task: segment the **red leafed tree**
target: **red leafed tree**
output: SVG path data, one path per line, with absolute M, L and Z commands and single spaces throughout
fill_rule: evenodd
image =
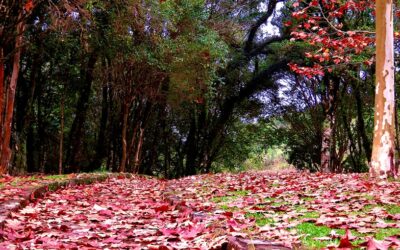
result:
M 309 59 L 313 64 L 304 66 L 305 65 L 290 64 L 291 69 L 295 72 L 310 78 L 317 75 L 324 75 L 327 71 L 331 72 L 336 65 L 349 64 L 354 63 L 353 58 L 364 51 L 374 43 L 374 32 L 362 30 L 354 30 L 349 27 L 347 21 L 356 16 L 363 16 L 372 14 L 374 6 L 373 2 L 365 0 L 352 0 L 348 1 L 334 0 L 319 0 L 305 1 L 299 0 L 293 4 L 294 11 L 292 14 L 292 19 L 284 25 L 292 27 L 291 35 L 293 40 L 298 40 L 305 41 L 316 48 L 314 51 L 305 53 L 305 57 Z M 368 65 L 372 64 L 372 58 L 363 62 Z
M 394 40 L 393 25 L 393 4 L 392 0 L 376 0 L 376 80 L 375 103 L 374 129 L 373 145 L 370 168 L 370 173 L 372 177 L 386 178 L 389 176 L 397 176 L 394 158 L 395 140 L 395 104 L 394 81 L 394 55 L 393 44 Z
M 332 73 L 336 68 L 341 69 L 362 63 L 369 65 L 373 63 L 373 58 L 369 58 L 363 61 L 355 60 L 362 53 L 373 48 L 374 36 L 374 32 L 362 30 L 357 30 L 351 25 L 352 19 L 356 19 L 365 16 L 372 16 L 374 8 L 370 1 L 360 0 L 343 1 L 333 0 L 328 1 L 324 0 L 319 1 L 314 0 L 310 1 L 298 1 L 293 4 L 294 11 L 292 14 L 292 21 L 285 23 L 292 28 L 292 40 L 304 41 L 310 44 L 310 49 L 305 54 L 306 60 L 306 65 L 289 64 L 290 68 L 295 72 L 308 78 L 316 77 L 320 79 L 326 90 L 326 98 L 322 98 L 321 102 L 324 109 L 324 116 L 321 146 L 321 163 L 320 170 L 324 172 L 332 172 L 341 171 L 336 160 L 337 151 L 336 153 L 335 131 L 337 126 L 336 117 L 336 112 L 338 89 L 341 84 L 341 80 Z
M 0 10 L 0 16 L 2 16 L 0 23 L 0 106 L 0 175 L 7 173 L 12 151 L 11 151 L 10 147 L 11 131 L 14 107 L 16 89 L 17 85 L 20 66 L 21 49 L 23 45 L 23 36 L 26 18 L 31 12 L 34 6 L 33 0 L 29 0 L 25 2 L 19 1 L 6 1 Z
M 375 37 L 375 32 L 349 29 L 342 21 L 347 18 L 360 13 L 371 18 L 375 14 L 376 26 L 376 80 L 375 103 L 374 131 L 373 144 L 370 166 L 370 176 L 375 177 L 386 178 L 390 176 L 398 176 L 395 164 L 395 105 L 394 82 L 394 54 L 393 45 L 394 41 L 393 22 L 393 0 L 376 0 L 376 7 L 374 1 L 356 0 L 345 1 L 333 0 L 314 0 L 310 1 L 298 1 L 294 3 L 293 21 L 286 23 L 293 28 L 292 35 L 294 40 L 306 41 L 318 48 L 314 51 L 304 54 L 313 62 L 312 66 L 302 66 L 295 64 L 290 64 L 291 69 L 295 72 L 310 78 L 331 72 L 336 65 L 360 63 L 354 61 L 354 56 L 372 47 Z M 363 62 L 368 65 L 373 64 L 373 57 Z

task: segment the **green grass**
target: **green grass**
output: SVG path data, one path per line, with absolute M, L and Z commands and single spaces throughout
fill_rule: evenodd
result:
M 298 212 L 306 211 L 307 209 L 305 206 L 301 205 L 297 206 L 296 205 L 295 211 Z
M 367 212 L 371 211 L 374 207 L 377 207 L 375 206 L 369 205 L 365 205 L 361 210 L 361 212 Z
M 248 195 L 249 193 L 248 191 L 244 190 L 239 190 L 235 191 L 229 192 L 229 195 L 225 196 L 221 196 L 215 197 L 212 198 L 211 201 L 217 203 L 223 203 L 230 202 L 238 198 L 238 197 L 242 197 Z
M 374 196 L 370 195 L 364 195 L 363 197 L 368 200 L 373 200 L 376 198 Z
M 236 197 L 240 197 L 247 196 L 249 193 L 249 191 L 245 190 L 239 190 L 235 191 L 229 192 L 232 196 Z
M 313 201 L 316 199 L 313 197 L 303 197 L 302 200 L 307 201 Z
M 385 205 L 384 207 L 387 212 L 391 214 L 400 214 L 400 206 L 398 205 Z
M 263 200 L 266 202 L 271 202 L 275 201 L 276 198 L 270 197 L 268 197 Z
M 219 206 L 219 208 L 225 211 L 229 211 L 231 212 L 240 210 L 235 206 L 231 207 L 226 204 L 223 204 Z
M 274 206 L 276 207 L 288 204 L 288 202 L 283 201 L 281 202 L 274 202 L 269 205 Z
M 218 203 L 223 203 L 232 201 L 235 198 L 231 196 L 220 196 L 218 197 L 214 197 L 210 200 L 213 202 Z
M 256 220 L 256 224 L 261 227 L 266 225 L 269 224 L 273 224 L 275 221 L 271 218 L 269 218 L 265 217 L 265 214 L 260 212 L 256 212 L 258 213 L 246 213 L 245 216 L 247 218 L 254 218 Z
M 379 240 L 382 240 L 386 238 L 387 237 L 400 234 L 400 228 L 382 228 L 384 229 L 379 229 L 375 235 L 375 238 Z
M 66 178 L 68 176 L 66 175 L 48 175 L 50 176 L 45 176 L 44 178 L 49 180 L 62 179 Z
M 321 215 L 317 212 L 313 211 L 309 212 L 306 212 L 303 216 L 302 214 L 301 218 L 319 218 L 320 216 Z
M 330 244 L 337 244 L 339 240 L 323 241 L 314 239 L 316 238 L 328 236 L 329 236 L 332 230 L 331 228 L 324 226 L 317 226 L 313 223 L 307 223 L 302 223 L 296 226 L 296 231 L 297 229 L 298 234 L 302 234 L 306 235 L 301 238 L 303 246 L 307 249 L 316 249 L 323 248 Z M 335 229 L 335 231 L 339 234 L 343 235 L 346 232 L 342 229 Z

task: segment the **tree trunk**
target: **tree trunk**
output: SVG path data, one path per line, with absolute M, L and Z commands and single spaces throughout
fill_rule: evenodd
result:
M 118 172 L 124 172 L 126 171 L 127 153 L 127 129 L 128 125 L 129 107 L 129 106 L 127 102 L 126 100 L 123 104 L 122 111 L 122 133 L 121 131 L 122 139 L 122 153 L 121 160 Z
M 64 103 L 65 105 L 64 98 L 64 92 L 62 95 L 60 106 L 60 128 L 59 137 L 60 135 L 59 144 L 59 166 L 58 173 L 60 176 L 63 172 L 63 149 L 64 131 Z
M 3 48 L 0 48 L 0 155 L 2 151 L 2 145 L 3 137 L 4 121 L 3 116 L 4 118 L 4 114 L 5 94 L 5 75 L 4 68 L 5 70 L 4 63 L 3 52 Z M 1 164 L 0 167 L 0 173 L 1 175 L 4 170 L 1 169 Z M 0 156 L 0 164 L 1 162 L 1 154 Z
M 140 128 L 140 130 L 137 147 L 136 146 L 136 151 L 134 161 L 134 169 L 133 173 L 138 173 L 140 164 L 141 162 L 141 155 L 144 138 L 144 133 L 145 129 L 144 128 Z
M 332 159 L 331 153 L 332 135 L 333 137 L 332 123 L 330 118 L 329 120 L 330 115 L 323 123 L 322 141 L 321 152 L 321 172 L 327 173 L 331 172 L 331 157 Z
M 325 76 L 325 85 L 327 89 L 328 93 L 327 100 L 323 101 L 325 120 L 322 127 L 323 131 L 322 132 L 321 158 L 321 171 L 326 173 L 330 172 L 334 172 L 337 167 L 336 152 L 335 132 L 336 126 L 336 117 L 337 97 L 337 93 L 339 85 L 340 84 L 337 79 L 328 79 L 333 76 Z
M 395 118 L 394 113 L 395 109 L 394 74 L 394 61 L 393 38 L 393 19 L 392 0 L 376 0 L 376 80 L 375 103 L 374 132 L 372 154 L 370 166 L 370 173 L 371 177 L 375 177 L 386 178 L 392 176 L 397 176 L 397 172 L 395 166 L 394 152 L 395 146 Z
M 21 21 L 17 26 L 17 36 L 15 42 L 15 49 L 16 51 L 14 55 L 12 73 L 7 93 L 7 98 L 5 110 L 4 114 L 5 116 L 4 122 L 2 127 L 3 137 L 2 145 L 1 156 L 0 174 L 6 174 L 8 171 L 8 167 L 11 156 L 10 142 L 11 136 L 11 132 L 12 122 L 14 107 L 16 88 L 18 79 L 20 64 L 21 48 L 23 36 L 24 25 Z

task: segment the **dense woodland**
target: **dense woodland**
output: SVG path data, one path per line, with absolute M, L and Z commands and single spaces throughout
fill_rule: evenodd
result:
M 241 170 L 245 160 L 252 156 L 258 157 L 271 148 L 282 148 L 288 161 L 299 169 L 333 172 L 366 172 L 371 159 L 374 122 L 375 69 L 375 3 L 365 0 L 313 0 L 295 1 L 273 0 L 125 0 L 113 1 L 97 0 L 0 0 L 0 73 L 1 173 L 65 173 L 103 170 L 141 173 L 171 178 L 228 169 Z M 396 57 L 398 53 L 398 39 L 394 43 Z M 396 153 L 400 145 L 396 139 Z

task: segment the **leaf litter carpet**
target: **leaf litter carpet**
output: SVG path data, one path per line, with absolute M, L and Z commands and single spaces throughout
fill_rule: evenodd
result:
M 141 176 L 135 176 L 131 178 L 114 178 L 102 183 L 70 187 L 50 193 L 19 211 L 11 214 L 0 232 L 0 249 L 199 249 L 223 249 L 229 240 L 243 238 L 289 248 L 304 248 L 304 239 L 309 236 L 298 228 L 305 223 L 317 227 L 326 227 L 331 230 L 330 234 L 310 239 L 327 243 L 324 247 L 328 249 L 359 247 L 365 249 L 400 249 L 400 182 L 390 181 L 369 180 L 365 174 L 312 174 L 301 172 L 270 173 L 266 172 L 248 172 L 239 174 L 198 175 L 170 181 Z M 384 233 L 379 241 L 378 235 Z

